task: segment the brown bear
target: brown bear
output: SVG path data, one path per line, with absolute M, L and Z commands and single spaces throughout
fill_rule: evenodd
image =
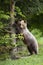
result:
M 29 50 L 30 54 L 31 55 L 35 53 L 36 54 L 38 54 L 38 43 L 36 39 L 32 33 L 28 30 L 27 26 L 27 22 L 25 20 L 21 20 L 17 22 L 17 31 L 18 29 L 19 33 L 22 33 L 24 38 L 24 40 L 23 40 L 26 45 L 27 45 L 27 49 Z

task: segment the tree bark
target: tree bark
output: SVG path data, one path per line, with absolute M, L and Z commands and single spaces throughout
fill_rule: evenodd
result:
M 12 40 L 11 44 L 14 45 L 12 50 L 11 51 L 10 56 L 11 54 L 11 58 L 16 58 L 14 52 L 16 43 L 16 39 L 14 38 L 15 34 L 15 28 L 13 27 L 15 20 L 14 14 L 15 12 L 14 13 L 15 7 L 15 1 L 14 0 L 10 0 L 10 28 L 12 32 L 11 35 Z
M 12 40 L 11 44 L 14 44 L 15 46 L 16 40 L 14 37 L 15 35 L 15 28 L 13 27 L 15 20 L 14 14 L 15 12 L 14 13 L 15 7 L 15 1 L 14 0 L 10 0 L 10 28 L 12 32 L 11 35 Z

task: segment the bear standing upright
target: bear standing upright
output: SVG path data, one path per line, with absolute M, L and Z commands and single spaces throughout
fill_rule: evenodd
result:
M 27 27 L 27 23 L 23 20 L 21 20 L 17 22 L 17 28 L 20 34 L 21 33 L 22 33 L 24 38 L 24 40 L 23 40 L 26 45 L 27 45 L 27 49 L 28 49 L 31 55 L 35 53 L 36 54 L 38 54 L 38 43 L 36 39 L 33 35 L 28 29 Z

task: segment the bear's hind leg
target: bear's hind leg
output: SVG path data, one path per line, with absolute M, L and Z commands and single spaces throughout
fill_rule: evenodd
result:
M 37 54 L 38 54 L 38 51 L 35 49 L 34 48 L 34 53 Z
M 27 48 L 30 53 L 31 56 L 33 53 L 33 52 L 32 48 L 31 48 L 27 46 Z

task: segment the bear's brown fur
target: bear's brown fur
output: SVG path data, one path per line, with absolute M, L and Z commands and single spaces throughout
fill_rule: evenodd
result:
M 25 44 L 26 44 L 29 51 L 32 56 L 33 53 L 38 54 L 38 43 L 36 39 L 33 35 L 28 29 L 27 26 L 27 22 L 23 21 L 25 20 L 21 20 L 17 22 L 17 31 L 18 29 L 19 33 L 22 33 L 24 37 L 24 40 L 23 40 Z

